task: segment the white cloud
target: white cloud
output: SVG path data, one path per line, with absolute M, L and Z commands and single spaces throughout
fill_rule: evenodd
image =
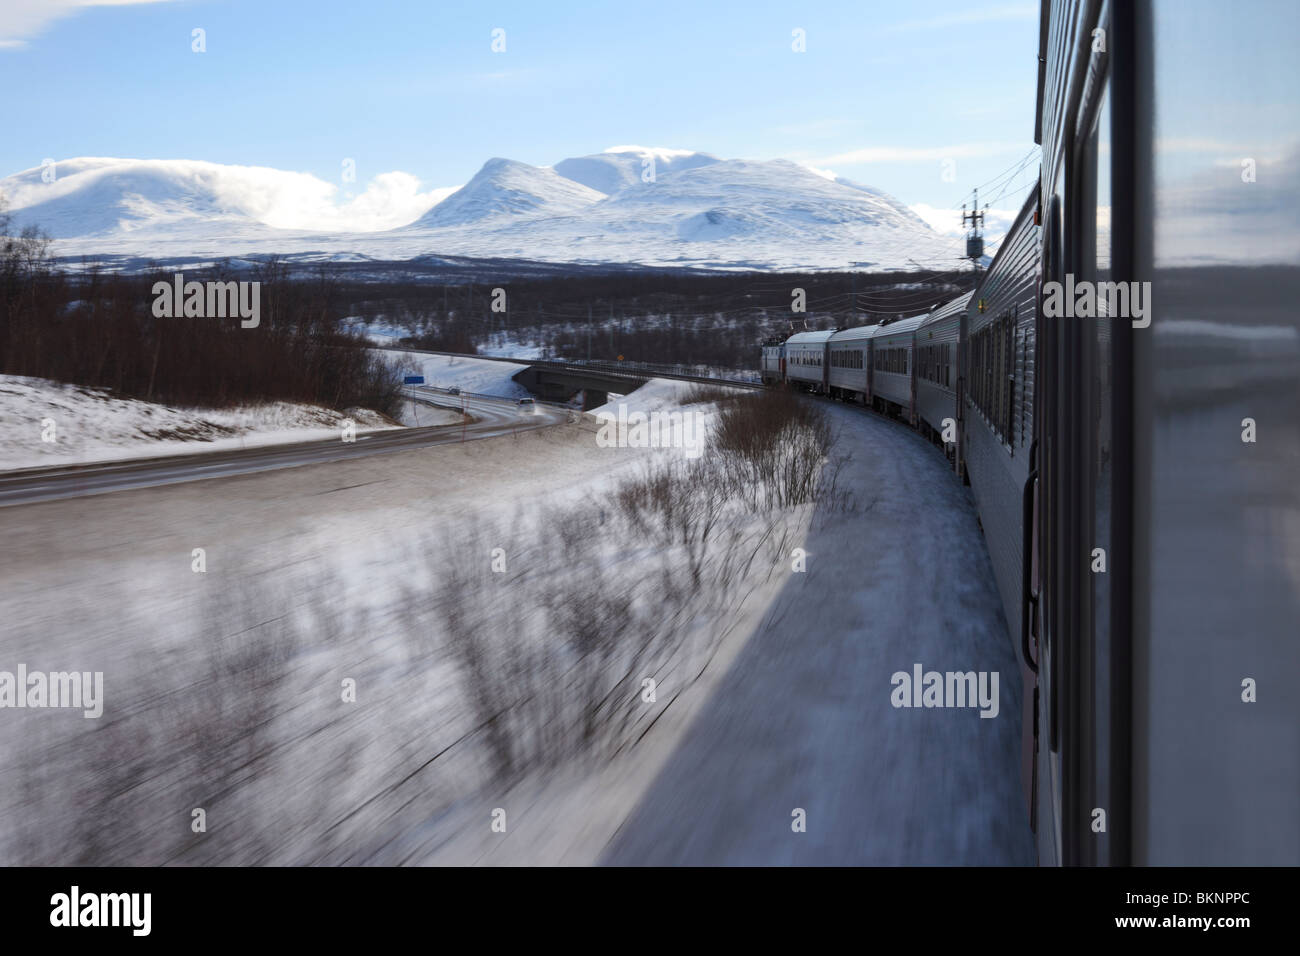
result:
M 358 232 L 385 230 L 410 223 L 460 187 L 443 187 L 421 192 L 419 178 L 405 172 L 395 171 L 376 175 L 359 194 L 351 195 L 310 174 L 265 170 L 274 175 L 240 184 L 250 206 L 261 207 L 260 221 L 277 228 Z
M 313 231 L 362 232 L 386 230 L 411 223 L 460 187 L 443 187 L 421 191 L 419 178 L 400 170 L 378 174 L 362 188 L 356 183 L 348 189 L 310 174 L 263 167 L 218 164 L 204 161 L 80 158 L 56 163 L 57 179 L 52 183 L 43 183 L 39 167 L 0 180 L 0 187 L 14 212 L 77 193 L 93 196 L 101 189 L 122 193 L 127 208 L 146 219 L 163 220 L 191 214 L 205 203 L 214 211 L 239 214 L 276 228 Z
M 28 39 L 38 34 L 56 20 L 74 15 L 81 10 L 92 7 L 123 6 L 167 2 L 171 0 L 5 0 L 0 5 L 0 49 L 24 47 Z

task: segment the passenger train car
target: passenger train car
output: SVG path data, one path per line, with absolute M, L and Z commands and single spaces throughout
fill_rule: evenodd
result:
M 815 394 L 825 394 L 828 388 L 827 367 L 828 344 L 835 331 L 804 331 L 793 335 L 786 341 L 784 349 L 787 381 L 804 387 Z
M 932 310 L 917 329 L 915 345 L 917 409 L 920 429 L 931 437 L 942 440 L 946 431 L 951 436 L 944 446 L 958 474 L 964 474 L 964 462 L 960 454 L 962 409 L 959 390 L 963 385 L 963 344 L 966 340 L 966 310 L 971 298 L 970 292 Z
M 781 383 L 785 378 L 784 353 L 784 341 L 778 340 L 763 343 L 760 361 L 760 379 L 763 385 L 772 385 Z
M 869 379 L 870 369 L 868 354 L 870 338 L 879 327 L 875 325 L 838 331 L 829 339 L 829 370 L 828 375 L 829 395 L 847 400 L 854 399 L 865 402 L 869 391 Z
M 1062 0 L 1041 5 L 1035 138 L 1042 148 L 1040 179 L 974 290 L 922 316 L 867 328 L 799 333 L 784 343 L 785 383 L 872 406 L 937 437 L 972 488 L 1024 683 L 1024 791 L 1041 864 L 1299 864 L 1300 855 L 1300 315 L 1300 61 L 1290 48 L 1300 32 L 1300 4 L 1260 2 L 1241 7 L 1202 0 Z

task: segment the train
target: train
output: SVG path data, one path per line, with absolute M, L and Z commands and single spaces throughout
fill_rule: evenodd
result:
M 1024 806 L 1042 865 L 1298 865 L 1300 860 L 1300 307 L 1300 64 L 1287 39 L 1300 35 L 1300 4 L 1261 0 L 1240 7 L 1196 0 L 1044 0 L 1040 12 L 1034 140 L 1042 148 L 1038 180 L 973 289 L 921 315 L 855 328 L 800 332 L 761 344 L 761 380 L 867 406 L 930 436 L 971 488 L 1021 672 Z

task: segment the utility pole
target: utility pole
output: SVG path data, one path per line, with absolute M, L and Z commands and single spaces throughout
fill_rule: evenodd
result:
M 982 212 L 979 208 L 978 199 L 978 188 L 976 188 L 970 214 L 966 213 L 966 204 L 963 203 L 962 223 L 965 227 L 969 221 L 971 230 L 966 239 L 967 246 L 966 257 L 972 261 L 975 272 L 980 272 L 980 260 L 983 255 L 983 239 L 982 230 L 987 203 Z

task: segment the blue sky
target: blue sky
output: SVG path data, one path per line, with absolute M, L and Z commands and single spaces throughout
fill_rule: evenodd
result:
M 653 4 L 578 2 L 466 3 L 238 0 L 5 0 L 0 6 L 0 83 L 8 91 L 0 176 L 39 165 L 45 157 L 106 156 L 204 160 L 302 171 L 338 183 L 343 158 L 354 158 L 359 182 L 396 169 L 417 177 L 426 189 L 462 184 L 492 155 L 542 165 L 624 144 L 698 149 L 729 158 L 790 158 L 884 189 L 911 205 L 950 207 L 1032 150 L 1037 14 L 1036 2 L 726 2 L 661 0 Z M 191 52 L 191 29 L 206 30 L 206 53 Z M 493 28 L 505 29 L 506 52 L 491 51 Z M 806 31 L 806 53 L 792 51 L 794 29 Z M 943 159 L 953 160 L 953 182 L 943 180 Z M 1019 191 L 994 205 L 1014 208 Z

